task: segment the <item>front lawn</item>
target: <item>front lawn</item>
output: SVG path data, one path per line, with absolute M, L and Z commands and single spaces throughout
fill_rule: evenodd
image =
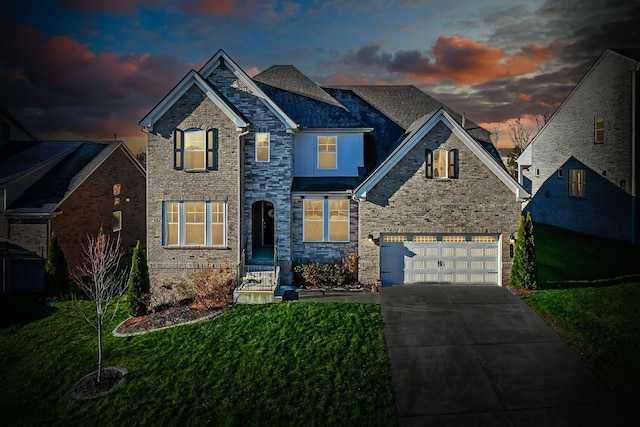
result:
M 636 409 L 640 407 L 640 369 L 637 364 L 640 347 L 640 282 L 605 287 L 538 291 L 522 298 L 525 302 L 556 328 L 569 344 L 593 370 L 597 372 L 630 407 Z
M 608 280 L 621 277 L 640 274 L 640 245 L 633 245 L 612 240 L 584 235 L 543 224 L 538 223 L 534 225 L 538 281 L 542 288 L 564 288 L 597 284 L 604 279 Z
M 2 315 L 0 333 L 0 417 L 5 425 L 271 425 L 369 425 L 397 425 L 397 418 L 379 305 L 331 303 L 292 303 L 235 306 L 216 319 L 122 339 L 105 334 L 105 366 L 123 366 L 129 371 L 125 384 L 112 394 L 93 400 L 76 402 L 69 395 L 69 389 L 79 378 L 94 370 L 97 358 L 95 333 L 81 320 L 73 316 L 67 303 L 56 303 L 49 313 L 38 312 L 34 319 L 21 318 L 12 324 Z M 19 304 L 26 302 L 13 300 L 0 301 L 0 310 Z

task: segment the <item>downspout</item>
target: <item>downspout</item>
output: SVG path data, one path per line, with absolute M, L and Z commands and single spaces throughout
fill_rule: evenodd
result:
M 636 243 L 636 228 L 637 190 L 636 186 L 637 176 L 636 166 L 637 152 L 637 125 L 636 121 L 637 111 L 637 74 L 640 69 L 640 62 L 638 62 L 632 73 L 632 94 L 631 117 L 631 198 L 631 243 Z
M 238 232 L 237 243 L 238 247 L 237 258 L 237 264 L 244 263 L 242 259 L 244 244 L 244 227 L 243 216 L 245 200 L 244 199 L 244 182 L 245 178 L 244 163 L 244 137 L 251 132 L 247 130 L 238 135 L 238 157 L 239 183 L 237 191 L 238 191 L 238 203 L 239 203 L 237 216 Z

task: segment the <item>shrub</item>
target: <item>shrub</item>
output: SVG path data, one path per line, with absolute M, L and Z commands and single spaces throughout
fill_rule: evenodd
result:
M 69 275 L 67 263 L 65 256 L 58 243 L 58 239 L 54 231 L 52 233 L 49 241 L 47 257 L 45 265 L 44 282 L 44 289 L 46 294 L 51 295 L 55 295 L 69 292 Z
M 169 307 L 190 303 L 193 299 L 193 292 L 185 277 L 170 279 L 163 279 L 157 282 L 157 286 L 154 282 L 154 289 L 150 296 L 149 305 L 149 311 L 153 312 L 162 310 Z
M 217 269 L 209 266 L 204 269 L 187 273 L 187 278 L 193 287 L 194 299 L 194 306 L 198 308 L 204 308 L 208 309 L 222 307 L 232 304 L 233 300 L 233 292 L 237 283 L 236 271 L 228 266 Z
M 341 260 L 338 260 L 325 264 L 314 263 L 298 264 L 294 266 L 294 284 L 310 288 L 333 288 L 349 286 L 353 285 L 357 283 L 357 261 L 358 259 L 356 254 L 352 254 L 345 257 Z
M 131 266 L 128 283 L 128 287 L 126 299 L 128 314 L 134 317 L 145 315 L 147 313 L 148 297 L 150 287 L 148 270 L 146 256 L 146 252 L 140 248 L 140 241 L 138 241 L 134 249 L 131 262 Z
M 535 245 L 533 233 L 533 224 L 530 213 L 527 213 L 526 216 L 521 216 L 514 253 L 511 277 L 511 283 L 515 288 L 532 289 L 537 289 L 536 261 L 535 250 Z

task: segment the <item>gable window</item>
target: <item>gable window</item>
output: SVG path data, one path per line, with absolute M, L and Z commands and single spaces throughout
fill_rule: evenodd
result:
M 218 170 L 218 129 L 209 129 L 206 131 L 196 128 L 192 128 L 185 131 L 177 129 L 174 132 L 174 169 L 179 170 L 195 171 L 200 170 Z
M 569 197 L 584 198 L 586 197 L 586 171 L 583 169 L 569 169 Z
M 318 169 L 337 169 L 337 136 L 318 136 L 317 144 L 318 158 Z
M 222 202 L 212 202 L 198 201 L 178 202 L 172 201 L 163 203 L 164 210 L 163 221 L 163 245 L 168 246 L 226 246 L 226 204 Z
M 349 242 L 349 199 L 306 199 L 304 202 L 304 215 L 303 240 L 307 242 Z
M 451 179 L 458 178 L 458 150 L 456 149 L 447 150 L 443 149 L 432 150 L 426 149 L 426 177 L 430 179 Z
M 115 232 L 120 231 L 122 228 L 122 211 L 114 211 L 113 213 L 112 211 L 113 231 Z
M 602 117 L 596 117 L 594 120 L 594 142 L 597 143 L 603 143 L 604 141 L 604 118 Z
M 270 133 L 256 133 L 256 162 L 270 162 Z

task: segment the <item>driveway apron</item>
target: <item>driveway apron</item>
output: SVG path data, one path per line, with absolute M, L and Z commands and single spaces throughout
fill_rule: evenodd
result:
M 395 392 L 396 404 L 402 426 L 559 426 L 626 425 L 632 414 L 540 317 L 508 289 L 495 286 L 423 285 L 403 285 L 381 288 L 380 300 Z

